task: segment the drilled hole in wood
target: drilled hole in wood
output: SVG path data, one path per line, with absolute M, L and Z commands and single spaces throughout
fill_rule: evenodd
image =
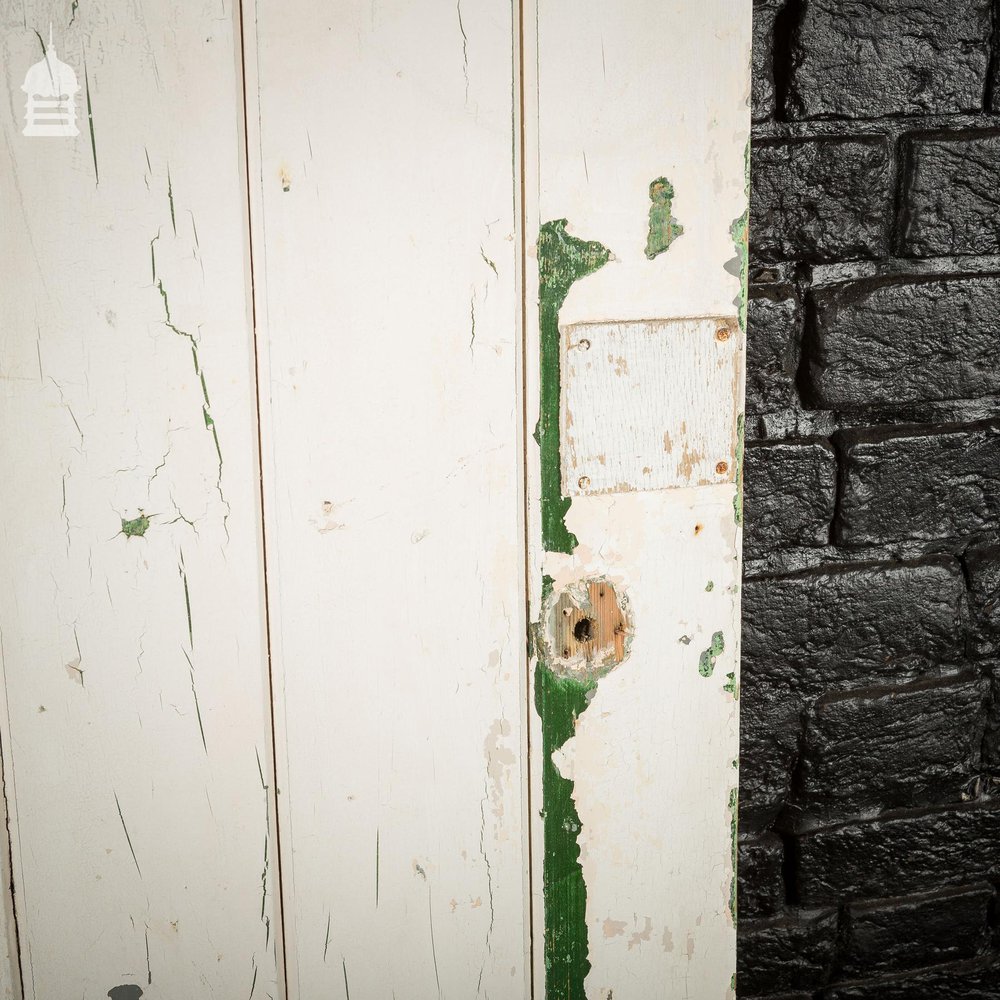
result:
M 598 677 L 614 668 L 626 658 L 633 633 L 627 598 L 608 580 L 601 578 L 581 581 L 571 585 L 557 595 L 546 614 L 547 627 L 546 646 L 551 651 L 549 663 L 557 672 L 582 677 Z

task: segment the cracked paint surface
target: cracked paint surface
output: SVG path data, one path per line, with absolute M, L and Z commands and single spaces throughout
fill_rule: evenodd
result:
M 172 332 L 189 343 L 193 370 L 201 391 L 201 408 L 204 427 L 211 434 L 217 463 L 216 491 L 227 511 L 223 518 L 224 525 L 228 518 L 228 506 L 222 486 L 223 458 L 217 428 L 211 409 L 211 404 L 206 376 L 200 359 L 198 336 L 178 326 L 172 314 L 169 295 L 162 278 L 158 272 L 156 258 L 156 244 L 162 234 L 158 232 L 150 241 L 150 259 L 152 280 L 161 300 L 164 315 L 163 324 Z M 173 185 L 168 167 L 167 172 L 167 196 L 171 228 L 176 238 L 177 224 Z M 193 214 L 191 223 L 195 249 L 199 246 Z

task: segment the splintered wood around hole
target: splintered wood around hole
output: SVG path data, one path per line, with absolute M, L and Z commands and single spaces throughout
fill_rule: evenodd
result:
M 615 667 L 626 659 L 631 635 L 631 625 L 625 601 L 613 584 L 606 580 L 591 580 L 568 588 L 559 595 L 550 614 L 550 637 L 553 666 L 558 672 L 590 677 L 602 674 Z

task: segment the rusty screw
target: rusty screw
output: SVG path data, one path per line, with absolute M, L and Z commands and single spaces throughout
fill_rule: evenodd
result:
M 728 463 L 724 461 L 721 461 L 716 464 L 716 470 L 717 474 L 722 475 L 726 474 L 729 468 Z
M 581 490 L 585 490 L 589 488 L 591 481 L 589 477 L 584 475 L 578 479 L 578 486 Z
M 718 342 L 724 342 L 730 339 L 731 333 L 728 327 L 719 327 L 716 332 L 715 336 Z

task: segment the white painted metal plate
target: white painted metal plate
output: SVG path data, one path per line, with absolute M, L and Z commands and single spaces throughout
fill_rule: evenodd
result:
M 562 328 L 562 479 L 564 496 L 574 496 L 708 485 L 734 481 L 736 464 L 738 402 L 743 381 L 741 336 L 735 319 L 709 317 L 676 320 L 581 323 Z

